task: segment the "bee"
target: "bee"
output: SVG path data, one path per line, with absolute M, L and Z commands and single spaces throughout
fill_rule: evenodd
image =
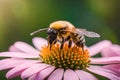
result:
M 74 25 L 67 21 L 56 21 L 52 23 L 51 23 L 48 28 L 46 28 L 40 29 L 31 33 L 31 35 L 35 35 L 33 34 L 44 31 L 47 31 L 48 37 L 48 44 L 50 47 L 51 50 L 52 45 L 56 43 L 57 42 L 59 42 L 61 44 L 60 49 L 62 49 L 64 44 L 64 43 L 68 41 L 68 45 L 69 49 L 72 45 L 72 43 L 73 43 L 79 47 L 82 47 L 82 50 L 85 44 L 85 40 L 84 36 L 91 37 L 91 38 L 100 37 L 100 35 L 98 33 L 90 31 L 88 31 L 85 29 L 80 28 L 76 28 Z

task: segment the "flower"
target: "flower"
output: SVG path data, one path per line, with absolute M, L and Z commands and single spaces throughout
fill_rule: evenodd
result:
M 116 57 L 104 57 L 94 58 L 90 57 L 93 56 L 97 54 L 102 50 L 107 47 L 111 45 L 111 44 L 109 41 L 105 40 L 98 43 L 92 46 L 87 49 L 87 47 L 84 51 L 83 49 L 76 46 L 73 46 L 70 48 L 67 47 L 67 43 L 66 43 L 61 51 L 59 48 L 60 45 L 58 44 L 52 46 L 51 51 L 47 45 L 47 40 L 46 40 L 42 38 L 36 37 L 37 38 L 33 38 L 33 43 L 35 47 L 35 48 L 24 42 L 19 41 L 15 43 L 10 47 L 9 51 L 0 53 L 0 57 L 8 57 L 1 60 L 0 61 L 0 70 L 11 69 L 7 72 L 6 77 L 10 79 L 20 75 L 22 79 L 35 80 L 77 80 L 98 80 L 98 78 L 94 75 L 96 74 L 107 78 L 111 80 L 120 80 L 120 75 L 115 71 L 111 69 L 104 67 L 106 65 L 118 63 L 120 63 L 120 57 L 114 56 Z

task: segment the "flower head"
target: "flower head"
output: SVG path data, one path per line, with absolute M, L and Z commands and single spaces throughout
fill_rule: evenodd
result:
M 63 47 L 63 49 L 59 49 L 60 44 L 53 45 L 51 49 L 47 46 L 47 42 L 45 39 L 41 38 L 33 38 L 33 43 L 35 47 L 36 48 L 34 48 L 28 44 L 23 42 L 17 42 L 13 45 L 10 47 L 9 52 L 1 52 L 0 55 L 2 57 L 8 57 L 1 60 L 0 61 L 0 70 L 9 69 L 11 69 L 7 72 L 6 77 L 9 78 L 13 78 L 20 75 L 22 79 L 24 79 L 28 78 L 28 80 L 70 80 L 99 80 L 93 75 L 96 74 L 105 77 L 112 80 L 120 80 L 120 76 L 116 71 L 109 69 L 107 69 L 104 65 L 112 64 L 116 63 L 120 63 L 120 57 L 116 57 L 102 58 L 103 57 L 97 58 L 90 57 L 98 53 L 102 50 L 112 44 L 108 41 L 103 41 L 96 44 L 92 46 L 87 49 L 87 47 L 84 51 L 82 48 L 75 46 L 75 45 L 70 48 L 66 47 L 68 46 L 67 42 Z M 99 66 L 98 64 L 102 64 L 103 66 Z

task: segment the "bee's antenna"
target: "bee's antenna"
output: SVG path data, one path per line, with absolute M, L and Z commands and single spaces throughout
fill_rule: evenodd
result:
M 44 29 L 40 29 L 35 31 L 29 34 L 31 35 L 31 36 L 39 32 L 44 31 L 49 29 L 47 28 L 42 28 Z

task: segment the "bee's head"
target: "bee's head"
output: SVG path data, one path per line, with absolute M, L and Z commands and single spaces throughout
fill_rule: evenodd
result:
M 48 36 L 48 41 L 51 45 L 53 42 L 53 40 L 54 42 L 57 37 L 58 31 L 52 28 L 49 28 L 47 32 Z

